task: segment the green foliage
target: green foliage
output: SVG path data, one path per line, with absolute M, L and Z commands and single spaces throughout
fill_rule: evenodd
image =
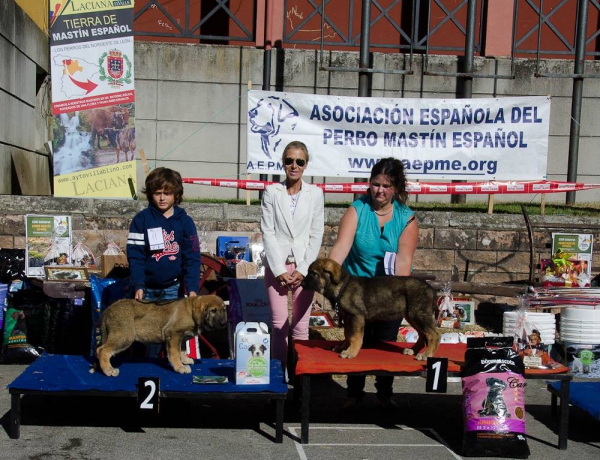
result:
M 455 204 L 447 203 L 410 203 L 410 207 L 414 210 L 429 211 L 484 213 L 488 213 L 488 204 L 485 202 L 473 203 Z M 563 204 L 553 203 L 549 204 L 547 203 L 544 210 L 544 215 L 584 216 L 589 216 L 598 217 L 600 210 L 600 204 L 596 203 L 581 203 L 570 206 Z M 521 204 L 524 204 L 528 215 L 542 215 L 541 205 L 537 204 L 516 202 L 504 202 L 502 203 L 494 203 L 493 210 L 493 214 L 522 214 L 521 208 Z
M 458 204 L 435 202 L 416 202 L 410 201 L 409 204 L 412 209 L 416 211 L 430 211 L 447 212 L 470 213 L 488 213 L 488 206 L 487 202 L 481 202 Z M 546 203 L 544 215 L 585 216 L 589 216 L 596 217 L 600 216 L 600 203 L 581 203 L 570 206 L 563 204 L 551 203 L 551 204 Z M 524 204 L 528 215 L 541 215 L 541 208 L 540 204 L 513 202 L 507 202 L 505 203 L 495 203 L 493 209 L 493 214 L 522 214 L 521 208 L 521 204 Z M 220 204 L 224 203 L 246 205 L 246 199 L 184 199 L 188 202 Z M 325 208 L 346 208 L 351 204 L 348 202 L 325 203 Z M 251 205 L 260 205 L 260 200 L 256 199 L 251 199 Z
M 57 121 L 56 117 L 51 117 L 52 141 L 52 146 L 55 151 L 62 147 L 65 142 L 65 128 L 60 125 Z

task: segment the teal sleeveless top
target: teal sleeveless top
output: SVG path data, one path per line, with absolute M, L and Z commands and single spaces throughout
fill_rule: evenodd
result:
M 393 218 L 381 228 L 376 214 L 371 206 L 371 195 L 365 195 L 351 204 L 357 212 L 358 220 L 356 233 L 353 244 L 343 266 L 354 276 L 365 276 L 369 277 L 385 275 L 384 258 L 386 252 L 398 253 L 398 241 L 400 236 L 414 212 L 406 205 L 394 201 Z

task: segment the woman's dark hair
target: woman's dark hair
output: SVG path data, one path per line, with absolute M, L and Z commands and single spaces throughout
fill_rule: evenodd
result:
M 152 170 L 145 180 L 145 187 L 141 192 L 146 194 L 148 202 L 152 205 L 152 198 L 154 193 L 159 190 L 162 189 L 167 192 L 173 193 L 175 200 L 175 205 L 181 204 L 183 197 L 183 185 L 180 173 L 169 168 L 159 167 Z
M 388 177 L 391 183 L 395 188 L 397 193 L 395 197 L 400 202 L 405 204 L 408 199 L 408 193 L 406 190 L 406 180 L 403 163 L 399 160 L 391 157 L 383 158 L 371 169 L 370 181 L 375 177 L 382 174 Z

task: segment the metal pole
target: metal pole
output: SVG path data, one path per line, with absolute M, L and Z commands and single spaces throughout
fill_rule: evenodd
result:
M 272 49 L 272 15 L 273 17 L 272 1 L 267 1 L 265 4 L 266 11 L 265 20 L 265 46 L 263 54 L 263 76 L 262 91 L 270 91 L 270 84 Z M 268 180 L 268 174 L 259 174 L 259 180 L 264 181 Z M 263 192 L 262 189 L 259 193 L 259 198 L 262 200 Z
M 360 56 L 359 69 L 368 69 L 370 64 L 370 16 L 371 0 L 363 0 L 362 7 L 361 29 L 360 52 Z M 358 97 L 368 97 L 370 73 L 366 72 L 359 72 L 359 86 Z
M 474 68 L 474 57 L 475 35 L 475 23 L 477 3 L 476 0 L 469 0 L 468 3 L 467 24 L 465 44 L 465 50 L 464 73 L 472 73 Z M 465 77 L 463 93 L 463 98 L 472 98 L 472 89 L 473 77 Z
M 272 51 L 270 46 L 265 47 L 263 55 L 263 78 L 262 91 L 270 91 L 270 85 L 271 63 L 271 59 Z
M 476 0 L 469 0 L 468 3 L 467 22 L 465 42 L 464 63 L 463 72 L 469 74 L 473 73 L 474 65 L 475 30 L 475 21 L 477 8 L 477 4 Z M 473 76 L 468 76 L 463 78 L 463 87 L 462 98 L 472 98 L 472 92 Z M 466 195 L 462 194 L 452 195 L 451 200 L 452 203 L 466 203 Z M 460 181 L 452 181 L 455 182 L 462 182 Z
M 568 182 L 577 182 L 578 156 L 580 134 L 581 111 L 583 88 L 583 77 L 575 77 L 573 81 L 571 121 L 570 127 L 569 148 L 567 178 Z M 578 7 L 576 43 L 574 70 L 574 75 L 583 75 L 584 71 L 585 57 L 585 51 L 588 11 L 588 0 L 580 0 Z M 575 191 L 566 192 L 566 204 L 571 205 L 575 203 L 576 193 Z
M 359 66 L 360 69 L 369 69 L 370 63 L 370 16 L 371 0 L 363 0 L 362 5 L 361 32 Z M 369 86 L 370 76 L 369 72 L 359 71 L 359 80 L 358 97 L 369 97 Z M 362 182 L 364 179 L 355 178 L 354 182 Z M 357 199 L 362 195 L 358 194 L 354 194 L 354 199 Z

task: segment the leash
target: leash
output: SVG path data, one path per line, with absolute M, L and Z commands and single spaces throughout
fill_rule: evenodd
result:
M 338 327 L 342 327 L 343 325 L 341 317 L 339 313 L 340 305 L 340 300 L 343 293 L 350 279 L 350 276 L 348 276 L 343 283 L 339 293 L 335 300 L 333 307 L 335 313 L 334 320 L 338 322 Z
M 288 381 L 293 382 L 294 377 L 295 373 L 295 357 L 293 341 L 293 329 L 292 325 L 293 319 L 293 293 L 291 288 L 288 288 L 287 293 L 288 319 L 288 338 L 287 361 L 287 369 L 283 369 L 284 375 L 287 375 Z

